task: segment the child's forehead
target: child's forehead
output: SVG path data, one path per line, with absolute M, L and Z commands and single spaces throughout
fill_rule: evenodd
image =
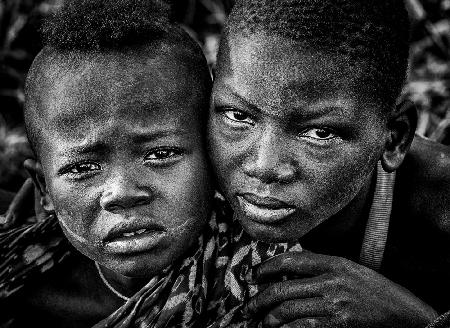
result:
M 78 63 L 60 61 L 47 69 L 47 79 L 46 91 L 48 100 L 46 105 L 56 110 L 67 106 L 76 104 L 89 106 L 95 104 L 104 106 L 109 105 L 113 106 L 126 103 L 139 105 L 148 102 L 163 103 L 177 101 L 190 96 L 199 86 L 186 67 L 167 62 L 167 59 L 144 58 L 112 53 L 103 56 L 99 56 L 91 60 L 85 59 Z
M 249 36 L 240 35 L 234 36 L 228 41 L 228 45 L 223 50 L 219 58 L 220 62 L 217 73 L 216 86 L 223 84 L 232 84 L 242 89 L 246 87 L 254 86 L 254 91 L 267 89 L 283 93 L 283 98 L 294 96 L 299 92 L 305 97 L 314 99 L 319 96 L 326 96 L 338 92 L 344 92 L 351 93 L 351 88 L 357 76 L 356 72 L 346 60 L 330 53 L 324 52 L 294 41 L 278 37 L 254 34 Z
M 42 90 L 40 100 L 40 106 L 44 112 L 45 120 L 49 125 L 47 129 L 62 131 L 69 129 L 82 136 L 82 130 L 92 129 L 97 124 L 106 124 L 111 121 L 118 129 L 126 123 L 144 127 L 152 127 L 156 121 L 160 125 L 168 123 L 179 126 L 192 125 L 198 115 L 201 97 L 206 98 L 205 92 L 183 67 L 167 67 L 167 60 L 164 61 L 120 56 L 113 54 L 102 57 L 98 56 L 95 60 L 84 59 L 82 63 L 66 62 L 54 63 L 53 67 L 47 68 L 48 76 L 46 90 Z
M 248 34 L 244 33 L 227 34 L 221 46 L 221 52 L 219 69 L 236 66 L 241 70 L 253 70 L 261 74 L 270 75 L 281 77 L 286 74 L 306 74 L 313 71 L 315 73 L 319 72 L 323 75 L 327 76 L 332 74 L 343 78 L 348 76 L 349 72 L 358 68 L 357 61 L 351 61 L 349 57 L 331 49 L 325 49 L 308 42 L 298 41 L 262 32 Z M 362 60 L 360 64 L 364 64 Z
M 137 99 L 133 101 L 118 98 L 114 100 L 89 98 L 92 100 L 85 99 L 81 102 L 76 100 L 68 101 L 58 109 L 48 111 L 46 118 L 46 126 L 44 130 L 44 140 L 52 141 L 46 146 L 51 147 L 57 145 L 73 145 L 86 142 L 91 143 L 101 142 L 113 148 L 122 142 L 128 142 L 130 146 L 143 140 L 152 140 L 158 137 L 167 136 L 196 135 L 200 133 L 200 120 L 197 111 L 197 107 L 189 105 L 189 100 L 184 104 L 165 99 L 157 99 L 149 101 L 143 99 Z
M 215 95 L 218 89 L 223 90 L 227 88 L 257 102 L 279 99 L 282 103 L 272 104 L 276 106 L 282 106 L 286 104 L 292 106 L 306 102 L 326 101 L 344 97 L 362 105 L 376 106 L 377 102 L 369 93 L 371 88 L 360 82 L 370 75 L 366 68 L 364 60 L 358 61 L 350 59 L 338 53 L 320 49 L 309 44 L 265 33 L 240 34 L 240 33 L 226 35 L 221 45 L 218 68 L 215 83 Z

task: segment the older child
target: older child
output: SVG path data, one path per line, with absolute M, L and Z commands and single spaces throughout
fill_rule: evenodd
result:
M 218 59 L 217 79 L 214 84 L 209 124 L 209 135 L 211 155 L 222 190 L 234 209 L 237 218 L 252 237 L 267 241 L 299 240 L 310 252 L 284 254 L 266 262 L 253 272 L 253 284 L 271 283 L 270 287 L 253 298 L 248 305 L 248 314 L 257 316 L 268 327 L 423 327 L 441 312 L 450 309 L 450 252 L 450 160 L 448 148 L 419 138 L 411 145 L 416 124 L 416 111 L 410 106 L 396 106 L 396 100 L 405 78 L 408 52 L 408 18 L 402 1 L 313 0 L 244 0 L 238 1 L 230 17 L 222 39 Z M 288 281 L 280 281 L 287 274 Z

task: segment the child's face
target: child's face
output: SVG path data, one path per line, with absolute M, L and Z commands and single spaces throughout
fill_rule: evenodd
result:
M 101 59 L 95 59 L 62 73 L 57 81 L 52 81 L 48 97 L 43 102 L 46 122 L 40 156 L 48 192 L 66 236 L 79 251 L 115 271 L 128 276 L 154 275 L 169 265 L 194 243 L 207 219 L 209 211 L 210 186 L 201 125 L 201 111 L 208 99 L 207 90 L 198 76 L 168 52 L 152 58 L 126 55 L 106 55 Z
M 357 100 L 352 83 L 352 73 L 344 64 L 324 53 L 304 51 L 298 43 L 286 39 L 256 34 L 248 37 L 233 35 L 223 49 L 213 90 L 209 127 L 209 139 L 212 158 L 221 188 L 232 205 L 238 218 L 249 233 L 258 239 L 269 240 L 298 239 L 325 220 L 348 206 L 370 184 L 371 174 L 384 149 L 387 131 L 385 114 L 381 110 Z

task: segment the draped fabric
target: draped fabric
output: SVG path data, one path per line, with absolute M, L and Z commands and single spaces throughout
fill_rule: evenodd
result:
M 227 206 L 223 198 L 216 194 L 214 201 L 215 209 L 198 242 L 180 259 L 151 281 L 113 314 L 96 324 L 94 328 L 107 327 L 206 327 L 214 328 L 225 327 L 255 327 L 256 323 L 246 319 L 242 311 L 245 302 L 258 291 L 256 286 L 248 285 L 244 278 L 253 267 L 270 258 L 287 251 L 301 251 L 300 245 L 283 243 L 277 244 L 268 244 L 253 240 L 232 217 L 232 211 Z M 0 299 L 6 299 L 19 291 L 22 287 L 38 278 L 65 260 L 70 260 L 70 247 L 59 226 L 56 218 L 52 215 L 47 220 L 28 226 L 13 229 L 0 235 Z

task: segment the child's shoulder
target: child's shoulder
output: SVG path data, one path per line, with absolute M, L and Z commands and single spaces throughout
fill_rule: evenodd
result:
M 450 241 L 450 151 L 448 147 L 417 136 L 402 165 L 397 171 L 393 205 L 388 239 L 383 262 L 383 274 L 408 289 L 439 312 L 446 311 L 450 308 L 450 301 L 448 296 L 450 292 L 450 284 L 448 278 L 450 271 L 450 254 L 448 246 Z
M 416 137 L 407 155 L 403 164 L 397 172 L 397 177 L 394 202 L 394 208 L 402 208 L 401 212 L 408 216 L 413 220 L 415 219 L 425 224 L 429 224 L 436 228 L 450 238 L 450 147 L 431 141 L 421 137 Z

